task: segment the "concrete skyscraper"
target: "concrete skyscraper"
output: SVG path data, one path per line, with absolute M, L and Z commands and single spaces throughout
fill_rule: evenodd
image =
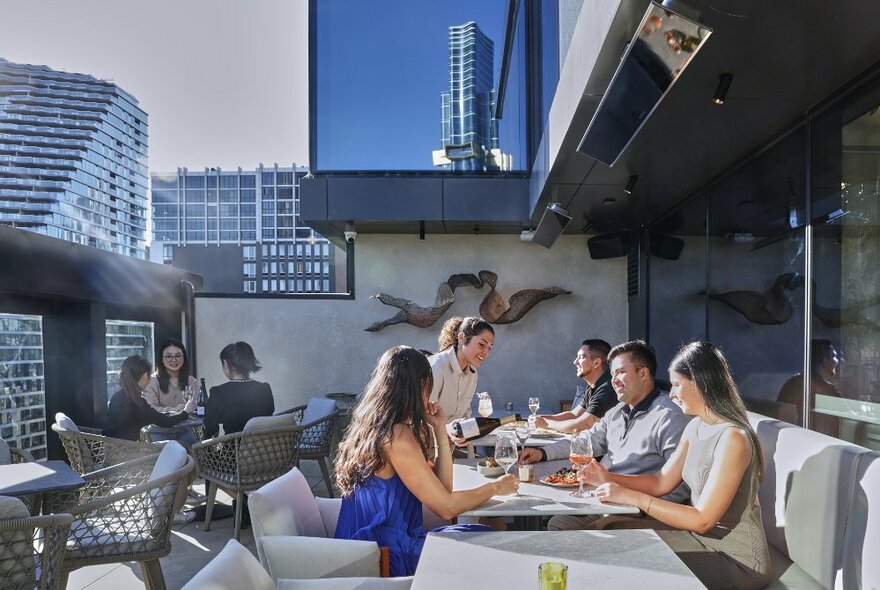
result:
M 477 24 L 471 21 L 462 25 L 449 27 L 449 90 L 441 94 L 441 149 L 433 152 L 433 164 L 455 171 L 477 171 L 509 169 L 509 157 L 502 154 L 499 148 L 498 127 L 494 114 L 496 102 L 494 83 L 494 43 L 482 32 Z
M 138 100 L 111 82 L 97 79 L 89 75 L 62 72 L 43 66 L 12 63 L 0 57 L 0 222 L 38 233 L 143 259 L 147 258 L 147 114 L 138 107 Z

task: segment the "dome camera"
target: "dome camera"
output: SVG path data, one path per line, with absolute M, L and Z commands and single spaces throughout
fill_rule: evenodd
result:
M 353 223 L 347 223 L 345 226 L 344 232 L 345 242 L 352 244 L 355 242 L 357 236 L 357 232 Z

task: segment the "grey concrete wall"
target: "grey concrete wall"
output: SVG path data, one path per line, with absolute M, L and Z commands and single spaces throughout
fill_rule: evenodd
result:
M 578 382 L 571 363 L 582 339 L 597 336 L 615 344 L 627 338 L 625 259 L 594 261 L 588 257 L 585 236 L 562 236 L 551 250 L 519 241 L 518 236 L 429 235 L 425 242 L 411 235 L 359 235 L 355 252 L 356 300 L 217 299 L 196 299 L 198 365 L 211 386 L 224 381 L 217 356 L 224 345 L 239 339 L 251 342 L 265 369 L 255 377 L 271 383 L 279 410 L 303 403 L 311 396 L 338 391 L 361 392 L 378 357 L 389 347 L 400 344 L 435 350 L 441 322 L 454 315 L 477 315 L 480 302 L 488 291 L 465 287 L 456 292 L 456 302 L 432 328 L 421 329 L 403 323 L 373 334 L 363 330 L 373 322 L 393 316 L 398 311 L 368 297 L 381 291 L 426 305 L 433 304 L 438 285 L 454 273 L 475 273 L 485 268 L 499 274 L 498 290 L 506 296 L 525 288 L 560 286 L 574 293 L 539 303 L 520 322 L 496 327 L 496 345 L 480 371 L 478 390 L 490 391 L 497 405 L 508 400 L 522 406 L 530 395 L 540 394 L 545 408 L 557 408 L 559 399 L 570 399 Z

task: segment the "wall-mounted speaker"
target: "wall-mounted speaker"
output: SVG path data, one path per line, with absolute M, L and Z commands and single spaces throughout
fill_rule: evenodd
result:
M 546 208 L 531 240 L 549 249 L 557 239 L 563 232 L 572 219 L 568 211 L 560 205 L 556 203 L 551 203 Z

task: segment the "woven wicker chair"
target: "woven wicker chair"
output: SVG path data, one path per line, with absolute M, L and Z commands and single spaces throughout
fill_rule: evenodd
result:
M 59 436 L 66 452 L 71 467 L 80 474 L 84 474 L 141 457 L 158 454 L 162 449 L 161 444 L 152 444 L 113 438 L 101 435 L 101 430 L 75 425 L 71 428 L 66 428 L 60 424 L 61 420 L 56 414 L 56 423 L 51 426 L 52 430 Z
M 321 416 L 305 425 L 302 420 L 309 418 L 308 405 L 302 405 L 280 413 L 278 415 L 292 415 L 298 424 L 302 424 L 304 431 L 300 441 L 299 456 L 296 467 L 303 460 L 315 460 L 319 465 L 329 496 L 334 497 L 333 488 L 327 461 L 331 455 L 331 447 L 336 423 L 341 413 L 337 408 L 328 413 L 320 412 Z M 335 401 L 322 398 L 313 398 L 314 400 L 327 401 L 335 408 Z
M 0 588 L 53 590 L 61 587 L 61 566 L 64 555 L 64 548 L 72 520 L 72 516 L 68 514 L 59 514 L 48 516 L 26 516 L 29 508 L 14 498 L 3 497 L 0 501 L 3 513 L 7 514 L 11 511 L 21 516 L 11 518 L 0 519 Z
M 11 464 L 19 464 L 36 461 L 35 459 L 29 451 L 12 447 L 8 447 L 11 455 Z M 30 513 L 35 516 L 35 513 L 39 513 L 39 503 L 36 502 L 37 496 L 36 494 L 30 494 L 17 497 L 27 506 Z
M 69 534 L 63 567 L 63 588 L 70 572 L 85 566 L 134 561 L 140 562 L 146 589 L 165 590 L 165 584 L 159 559 L 169 554 L 171 547 L 170 534 L 173 515 L 185 502 L 189 475 L 194 470 L 194 460 L 180 448 L 182 466 L 163 476 L 153 476 L 153 470 L 161 456 L 154 454 L 85 474 L 86 487 L 71 491 L 56 493 L 52 498 L 52 511 L 70 512 L 74 518 Z
M 218 487 L 236 495 L 235 536 L 236 541 L 240 538 L 244 494 L 256 489 L 289 471 L 296 465 L 299 442 L 304 428 L 287 421 L 291 425 L 261 430 L 248 431 L 251 423 L 262 418 L 255 418 L 248 422 L 244 431 L 225 435 L 197 443 L 192 449 L 200 475 L 206 481 L 208 498 L 205 519 L 205 531 L 210 530 L 212 513 Z M 261 420 L 275 420 L 283 417 L 273 416 Z

